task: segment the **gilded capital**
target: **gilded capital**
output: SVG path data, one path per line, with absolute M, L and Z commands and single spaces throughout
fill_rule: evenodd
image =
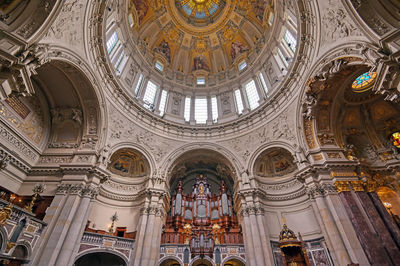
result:
M 351 186 L 353 190 L 357 192 L 364 191 L 364 189 L 363 182 L 361 181 L 351 181 Z
M 334 184 L 337 192 L 339 193 L 345 191 L 350 191 L 350 185 L 349 181 L 336 181 Z
M 373 180 L 369 180 L 365 182 L 364 185 L 366 187 L 366 191 L 369 192 L 375 192 L 377 188 L 378 185 L 376 181 Z

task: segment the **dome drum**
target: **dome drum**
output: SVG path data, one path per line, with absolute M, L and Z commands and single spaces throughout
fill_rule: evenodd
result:
M 117 43 L 130 43 L 114 48 L 120 52 L 110 52 L 109 56 L 123 87 L 130 79 L 130 86 L 135 88 L 134 98 L 150 112 L 162 114 L 160 118 L 183 124 L 202 126 L 231 121 L 253 110 L 268 101 L 270 95 L 279 89 L 279 80 L 285 76 L 295 55 L 297 38 L 297 15 L 289 9 L 285 10 L 285 20 L 281 20 L 272 14 L 281 11 L 275 7 L 274 1 L 259 0 L 246 4 L 241 1 L 201 0 L 163 1 L 165 5 L 153 4 L 146 0 L 130 0 L 128 12 L 134 12 L 127 17 L 137 18 L 134 27 L 128 27 L 131 31 L 117 37 Z M 141 70 L 130 74 L 125 71 L 127 65 L 137 65 Z M 132 48 L 143 56 L 132 61 L 128 55 Z M 206 109 L 196 105 L 197 98 L 207 97 Z M 185 96 L 179 101 L 170 98 L 177 92 Z M 146 72 L 145 82 L 138 84 L 138 77 Z M 155 92 L 148 92 L 149 81 L 156 86 Z M 136 35 L 138 43 L 131 42 L 134 38 L 124 39 L 126 35 Z M 107 28 L 108 37 L 117 28 Z M 113 24 L 113 18 L 110 14 L 107 25 Z M 271 46 L 275 39 L 280 40 L 275 48 Z M 203 25 L 198 25 L 193 20 L 204 20 Z M 202 116 L 207 116 L 205 120 L 195 119 Z M 228 90 L 230 95 L 226 98 Z

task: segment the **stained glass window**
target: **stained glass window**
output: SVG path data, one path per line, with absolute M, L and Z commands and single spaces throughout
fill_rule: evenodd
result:
M 368 72 L 364 73 L 355 79 L 352 85 L 352 90 L 359 93 L 364 92 L 372 88 L 373 83 L 374 84 L 376 77 L 376 72 Z
M 394 146 L 398 148 L 400 148 L 400 132 L 396 132 L 391 135 L 391 140 Z
M 225 5 L 226 0 L 179 0 L 177 6 L 178 8 L 183 11 L 182 13 L 185 17 L 195 19 L 201 22 L 206 22 L 208 19 L 213 18 L 218 15 Z

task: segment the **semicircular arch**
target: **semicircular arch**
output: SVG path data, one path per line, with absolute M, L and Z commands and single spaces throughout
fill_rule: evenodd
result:
M 187 144 L 178 148 L 173 151 L 167 156 L 169 159 L 165 161 L 161 167 L 161 169 L 166 169 L 164 174 L 167 178 L 167 183 L 170 182 L 170 177 L 169 175 L 171 171 L 176 165 L 176 163 L 182 155 L 186 154 L 185 153 L 197 150 L 209 150 L 221 155 L 230 165 L 233 169 L 232 170 L 237 174 L 233 177 L 235 182 L 241 179 L 240 173 L 244 171 L 244 167 L 241 163 L 239 159 L 231 152 L 223 146 L 217 144 L 205 143 L 190 143 L 192 144 Z

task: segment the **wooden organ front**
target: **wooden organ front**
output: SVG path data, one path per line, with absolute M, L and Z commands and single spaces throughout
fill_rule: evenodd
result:
M 191 193 L 186 195 L 183 191 L 183 186 L 182 181 L 179 181 L 176 190 L 176 194 L 172 196 L 171 207 L 167 217 L 166 223 L 162 237 L 162 244 L 185 244 L 189 245 L 193 257 L 198 255 L 202 256 L 207 255 L 212 257 L 214 245 L 225 244 L 243 244 L 243 239 L 237 217 L 233 209 L 233 203 L 231 195 L 229 195 L 224 181 L 221 181 L 219 191 L 216 196 L 212 193 L 205 175 L 199 175 L 196 180 Z

